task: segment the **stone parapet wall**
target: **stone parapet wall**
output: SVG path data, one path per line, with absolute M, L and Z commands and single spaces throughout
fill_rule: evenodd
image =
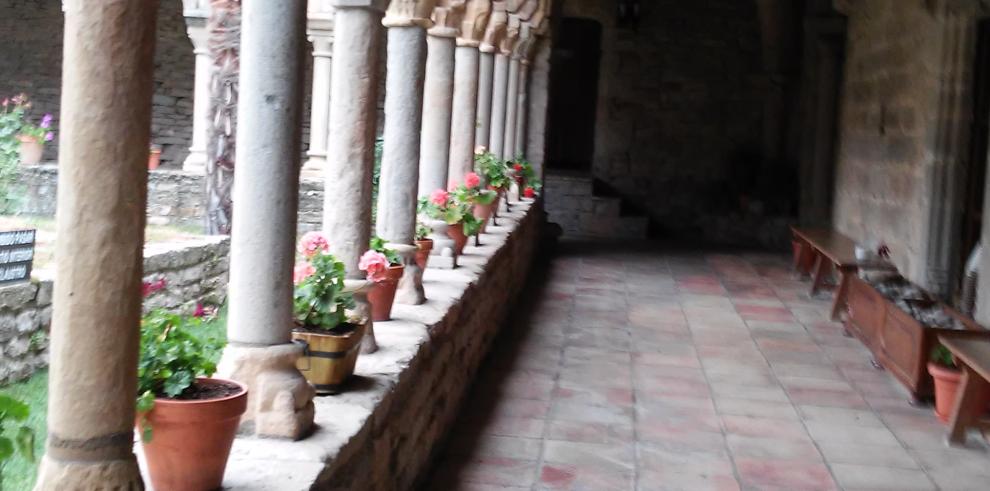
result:
M 236 439 L 226 473 L 224 487 L 261 489 L 392 490 L 413 489 L 427 470 L 435 451 L 453 424 L 477 370 L 504 321 L 515 306 L 533 262 L 545 217 L 540 203 L 513 205 L 512 212 L 481 237 L 482 247 L 468 246 L 457 270 L 426 269 L 424 281 L 428 303 L 419 306 L 395 305 L 392 321 L 374 323 L 380 351 L 359 357 L 356 373 L 344 394 L 316 398 L 316 433 L 298 442 L 243 437 Z
M 225 300 L 227 283 L 229 241 L 227 237 L 217 236 L 166 244 L 149 244 L 145 250 L 144 278 L 147 283 L 164 279 L 165 287 L 149 295 L 145 300 L 145 310 L 159 307 L 189 311 L 199 302 L 219 304 Z M 48 363 L 48 336 L 52 315 L 52 294 L 54 275 L 50 268 L 36 271 L 31 282 L 0 287 L 0 385 L 26 378 Z
M 174 170 L 157 170 L 149 173 L 147 210 L 149 224 L 187 227 L 198 229 L 202 227 L 206 209 L 204 177 L 200 174 Z M 25 196 L 20 209 L 23 214 L 50 217 L 55 215 L 56 207 L 58 167 L 49 163 L 40 165 L 22 168 L 19 183 L 24 189 Z M 299 221 L 300 232 L 319 229 L 322 225 L 323 189 L 322 180 L 303 179 L 300 186 Z

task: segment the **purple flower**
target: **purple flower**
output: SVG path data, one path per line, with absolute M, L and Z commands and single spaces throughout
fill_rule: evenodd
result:
M 54 133 L 50 131 L 45 134 L 44 139 L 47 143 L 48 142 L 52 141 L 54 137 Z
M 51 114 L 45 114 L 42 119 L 40 125 L 40 127 L 46 129 L 50 127 L 52 122 L 53 118 Z

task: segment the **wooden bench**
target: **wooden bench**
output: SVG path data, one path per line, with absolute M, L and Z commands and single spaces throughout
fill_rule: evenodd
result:
M 830 229 L 805 229 L 791 226 L 794 254 L 794 267 L 798 272 L 812 275 L 812 283 L 809 295 L 813 296 L 823 287 L 826 277 L 833 268 L 839 273 L 839 280 L 832 304 L 831 318 L 836 321 L 845 304 L 849 286 L 849 278 L 858 272 L 858 262 L 855 254 L 856 244 L 851 238 Z
M 962 372 L 962 377 L 950 421 L 949 438 L 950 443 L 961 444 L 965 442 L 965 434 L 968 427 L 977 427 L 985 430 L 990 428 L 990 421 L 979 419 L 986 410 L 985 402 L 990 392 L 990 339 L 960 338 L 949 336 L 939 336 L 939 340 L 953 355 Z

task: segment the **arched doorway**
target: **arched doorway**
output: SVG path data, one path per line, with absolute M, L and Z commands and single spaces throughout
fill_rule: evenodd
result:
M 552 74 L 549 105 L 550 109 L 547 165 L 549 169 L 587 172 L 591 170 L 594 153 L 595 129 L 599 71 L 601 52 L 602 26 L 599 22 L 589 19 L 564 17 L 561 22 L 552 57 Z

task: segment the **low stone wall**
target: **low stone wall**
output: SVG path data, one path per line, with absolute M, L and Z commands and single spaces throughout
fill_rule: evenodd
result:
M 374 323 L 380 351 L 359 357 L 356 373 L 344 394 L 316 398 L 316 432 L 299 442 L 243 437 L 236 439 L 226 473 L 224 488 L 241 489 L 401 490 L 414 488 L 431 462 L 432 452 L 453 424 L 477 370 L 504 320 L 512 309 L 527 278 L 545 218 L 540 203 L 513 204 L 512 211 L 482 236 L 482 247 L 468 246 L 457 270 L 426 269 L 424 283 L 428 302 L 420 306 L 395 305 L 392 321 Z
M 144 303 L 145 311 L 157 307 L 190 311 L 197 302 L 221 304 L 226 296 L 229 244 L 229 238 L 216 236 L 173 243 L 149 244 L 145 250 L 145 282 L 151 283 L 163 280 L 164 287 L 147 296 Z M 54 277 L 52 269 L 36 270 L 31 282 L 0 287 L 0 385 L 27 378 L 37 370 L 48 365 L 48 335 L 52 314 L 52 292 Z
M 176 170 L 156 170 L 149 173 L 147 214 L 149 224 L 194 227 L 202 227 L 206 208 L 204 175 Z M 20 208 L 23 214 L 38 216 L 54 216 L 56 211 L 57 183 L 57 165 L 48 163 L 22 168 L 19 183 L 24 186 L 25 198 Z M 299 223 L 300 232 L 319 229 L 322 225 L 323 187 L 321 180 L 303 179 L 300 186 Z

